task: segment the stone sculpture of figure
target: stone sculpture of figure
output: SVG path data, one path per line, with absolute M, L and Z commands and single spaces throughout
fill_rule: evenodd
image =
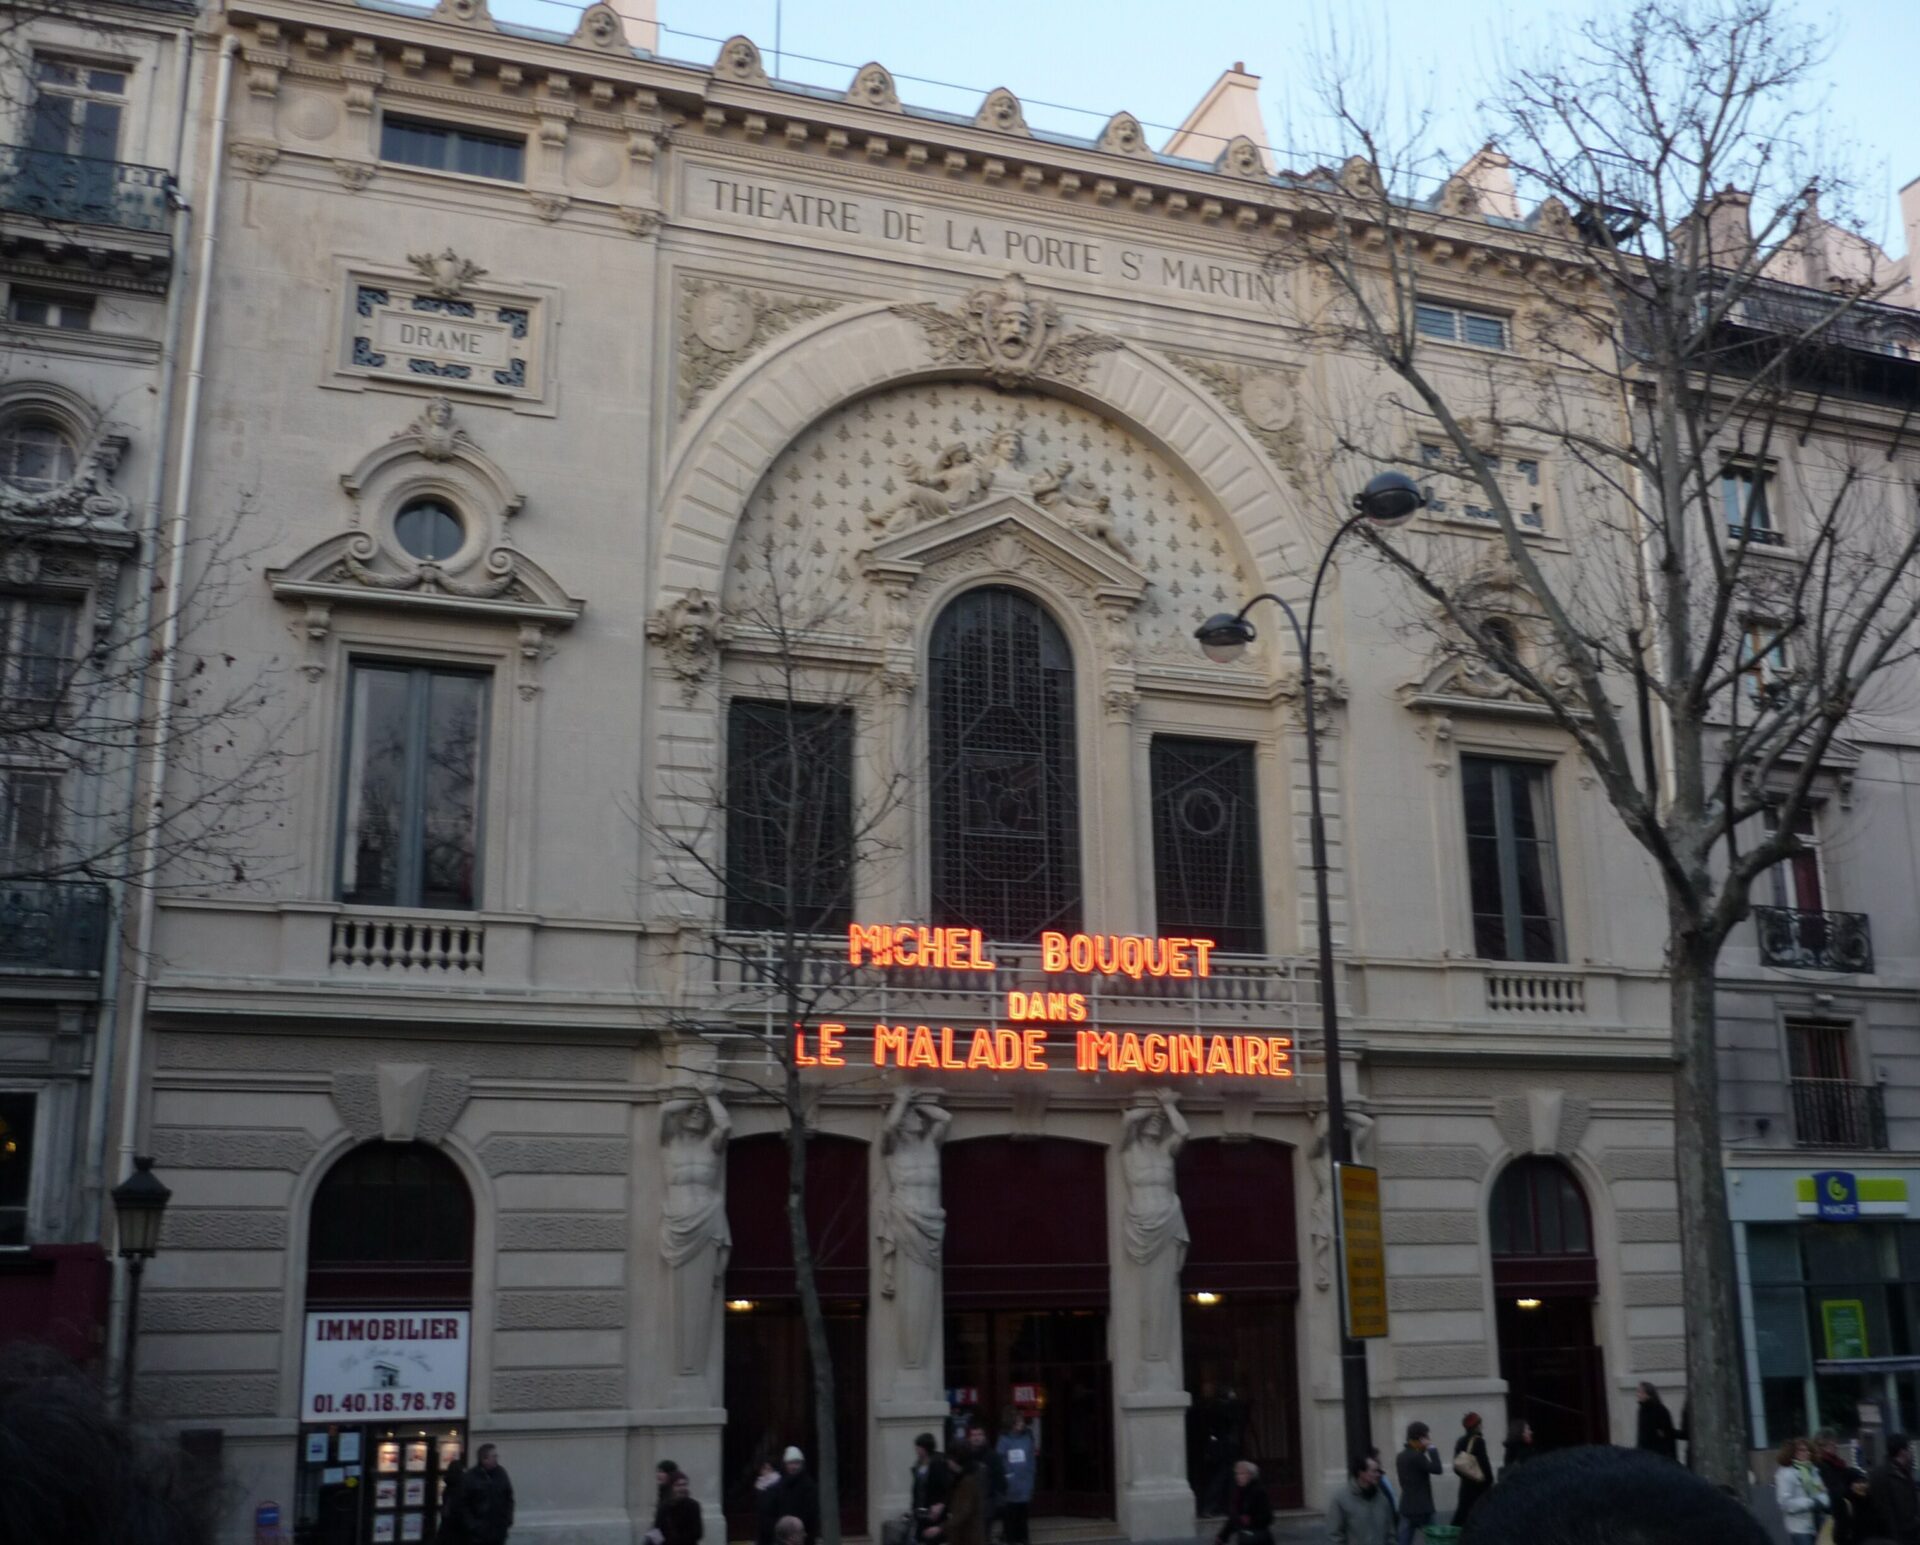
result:
M 1331 1174 L 1328 1153 L 1329 1117 L 1323 1105 L 1314 1113 L 1309 1167 L 1315 1192 L 1310 1210 L 1310 1240 L 1313 1254 L 1315 1287 L 1321 1291 L 1330 1290 L 1332 1283 L 1332 1248 L 1334 1217 Z M 1354 1163 L 1367 1163 L 1374 1120 L 1348 1105 L 1345 1116 Z
M 1101 543 L 1124 558 L 1131 558 L 1130 553 L 1113 529 L 1110 497 L 1077 471 L 1072 460 L 1062 460 L 1033 477 L 1030 486 L 1034 501 L 1060 518 L 1077 530 Z
M 1127 1190 L 1124 1235 L 1128 1256 L 1140 1270 L 1142 1359 L 1147 1362 L 1168 1361 L 1177 1324 L 1179 1278 L 1190 1240 L 1176 1186 L 1175 1159 L 1190 1132 L 1170 1089 L 1141 1094 L 1123 1116 L 1121 1163 Z
M 957 441 L 943 448 L 930 468 L 910 454 L 897 459 L 908 488 L 898 500 L 869 514 L 869 524 L 884 529 L 907 517 L 909 524 L 924 524 L 979 502 L 990 485 L 993 469 L 989 462 L 976 459 L 967 443 Z
M 895 1301 L 902 1369 L 923 1369 L 930 1365 L 935 1314 L 941 1279 L 945 1216 L 941 1201 L 940 1150 L 952 1118 L 938 1103 L 937 1090 L 904 1088 L 899 1089 L 884 1121 L 882 1147 L 888 1182 L 888 1193 L 880 1228 L 882 1293 Z
M 716 1095 L 692 1089 L 676 1090 L 661 1108 L 661 1137 L 666 1185 L 660 1248 L 669 1268 L 674 1366 L 679 1374 L 697 1373 L 707 1366 L 715 1307 L 720 1297 L 731 1240 L 726 1217 L 723 1167 L 731 1120 Z

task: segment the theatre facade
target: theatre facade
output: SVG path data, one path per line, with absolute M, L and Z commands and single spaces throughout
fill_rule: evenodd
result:
M 1104 1520 L 1129 1538 L 1188 1536 L 1236 1457 L 1255 1458 L 1281 1506 L 1319 1506 L 1345 1463 L 1300 671 L 1276 616 L 1236 664 L 1203 658 L 1194 627 L 1266 590 L 1299 603 L 1348 495 L 1372 470 L 1337 453 L 1337 408 L 1374 390 L 1355 362 L 1302 349 L 1285 323 L 1313 280 L 1272 257 L 1293 229 L 1289 190 L 1251 140 L 1223 135 L 1203 159 L 1155 153 L 1126 113 L 1085 142 L 1032 133 L 1006 91 L 959 115 L 914 109 L 875 64 L 838 93 L 781 84 L 746 38 L 705 64 L 662 60 L 603 5 L 571 37 L 497 26 L 474 0 L 422 12 L 305 0 L 233 0 L 202 37 L 198 208 L 220 183 L 193 516 L 263 557 L 214 636 L 272 684 L 249 738 L 278 748 L 284 798 L 243 875 L 164 900 L 140 1033 L 141 1147 L 175 1194 L 143 1303 L 137 1393 L 155 1417 L 221 1435 L 239 1540 L 271 1501 L 299 1540 L 429 1539 L 442 1467 L 496 1442 L 518 1490 L 516 1538 L 629 1543 L 651 1524 L 656 1461 L 674 1459 L 742 1537 L 758 1458 L 817 1443 L 786 1210 L 789 1114 L 808 1122 L 806 1210 L 834 1360 L 844 1525 L 865 1532 L 904 1507 L 914 1434 L 1023 1407 L 1039 1428 L 1038 1514 Z M 1559 729 L 1479 675 L 1357 545 L 1335 565 L 1318 643 L 1346 1100 L 1358 1157 L 1381 1170 L 1391 1334 L 1368 1345 L 1376 1441 L 1390 1453 L 1405 1421 L 1527 1417 L 1548 1442 L 1629 1436 L 1635 1380 L 1679 1384 L 1683 1339 L 1659 919 L 1649 878 Z M 1503 276 L 1544 237 L 1458 198 L 1433 212 L 1432 303 L 1486 323 L 1447 369 L 1528 378 L 1525 322 Z M 1541 561 L 1561 562 L 1582 507 L 1539 448 L 1511 448 L 1536 492 Z M 1406 539 L 1452 544 L 1506 595 L 1484 521 L 1454 506 L 1425 512 Z

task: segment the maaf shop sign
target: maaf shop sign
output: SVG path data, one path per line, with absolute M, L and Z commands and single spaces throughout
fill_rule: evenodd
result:
M 1246 1032 L 1168 1032 L 1110 1028 L 1094 1024 L 1086 992 L 1044 989 L 1004 991 L 1004 1022 L 988 1026 L 879 1023 L 851 1028 L 841 1021 L 794 1029 L 792 1051 L 797 1066 L 835 1068 L 857 1065 L 931 1070 L 1042 1073 L 1070 1067 L 1077 1072 L 1191 1077 L 1292 1078 L 1295 1072 L 1290 1037 Z M 1039 940 L 1039 968 L 1047 977 L 1123 977 L 1137 981 L 1210 977 L 1215 941 L 1195 938 L 1046 933 Z M 891 971 L 998 972 L 978 929 L 853 924 L 847 933 L 850 966 Z
M 399 1416 L 429 1416 L 442 1419 L 462 1419 L 466 1416 L 470 1341 L 470 1311 L 392 1310 L 313 1311 L 306 1315 L 301 1421 L 308 1423 L 334 1423 Z

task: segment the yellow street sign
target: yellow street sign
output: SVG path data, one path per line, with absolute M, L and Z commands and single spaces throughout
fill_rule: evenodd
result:
M 1346 1164 L 1337 1166 L 1337 1200 L 1342 1247 L 1341 1267 L 1346 1336 L 1356 1339 L 1386 1338 L 1389 1333 L 1385 1258 L 1381 1214 L 1379 1172 L 1371 1167 Z

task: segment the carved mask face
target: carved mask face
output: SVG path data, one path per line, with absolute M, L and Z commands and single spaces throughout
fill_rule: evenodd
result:
M 696 1105 L 683 1116 L 686 1130 L 694 1135 L 703 1135 L 711 1128 L 711 1118 L 704 1105 Z
M 1023 301 L 1003 300 L 996 302 L 989 319 L 993 338 L 1000 351 L 1012 357 L 1025 351 L 1031 339 L 1033 320 L 1030 305 Z

